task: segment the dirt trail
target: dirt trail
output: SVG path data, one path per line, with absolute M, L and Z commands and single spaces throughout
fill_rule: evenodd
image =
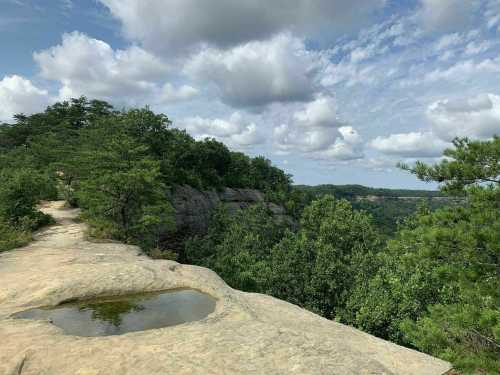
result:
M 96 243 L 85 240 L 85 225 L 76 221 L 78 210 L 64 208 L 64 202 L 49 202 L 42 209 L 56 219 L 56 224 L 37 233 L 33 242 L 26 247 L 0 254 L 0 375 L 15 374 L 31 375 L 48 374 L 142 374 L 301 374 L 381 374 L 440 375 L 451 369 L 448 363 L 376 338 L 352 328 L 330 321 L 290 304 L 264 295 L 244 293 L 231 289 L 213 272 L 204 268 L 179 264 L 171 261 L 155 261 L 143 256 L 137 247 L 116 243 Z M 78 337 L 66 335 L 50 322 L 16 319 L 9 317 L 14 313 L 38 306 L 53 306 L 67 300 L 171 289 L 181 287 L 197 289 L 213 296 L 218 300 L 216 310 L 204 320 L 160 329 L 103 337 Z
M 75 222 L 80 212 L 79 209 L 66 208 L 66 205 L 64 201 L 54 201 L 42 204 L 40 210 L 47 214 L 51 215 L 55 220 L 56 224 L 39 232 L 35 236 L 35 241 L 32 245 L 38 245 L 47 246 L 58 248 L 65 248 L 73 246 L 84 239 L 84 233 L 86 229 L 85 224 Z

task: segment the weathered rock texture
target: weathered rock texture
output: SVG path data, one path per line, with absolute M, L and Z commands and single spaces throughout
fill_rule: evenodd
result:
M 177 185 L 172 188 L 170 195 L 170 199 L 175 210 L 175 219 L 178 230 L 192 234 L 204 234 L 208 229 L 211 215 L 214 209 L 220 205 L 224 206 L 230 215 L 234 214 L 249 207 L 251 204 L 264 203 L 265 199 L 263 193 L 257 190 L 249 189 L 237 189 L 225 188 L 221 191 L 212 190 L 206 191 L 198 190 L 186 185 Z M 292 219 L 286 216 L 285 210 L 281 207 L 273 203 L 267 203 L 268 207 L 273 213 L 277 220 L 284 220 L 289 221 Z
M 58 224 L 39 233 L 32 244 L 24 248 L 0 254 L 0 374 L 101 374 L 105 375 L 120 374 L 215 374 L 420 374 L 424 375 L 443 374 L 451 368 L 448 363 L 376 338 L 352 328 L 325 319 L 288 303 L 263 295 L 243 293 L 230 288 L 214 273 L 208 269 L 180 264 L 170 261 L 154 261 L 140 254 L 136 247 L 113 243 L 94 243 L 84 240 L 84 224 L 74 222 L 78 211 L 63 209 L 63 202 L 56 202 L 46 206 L 44 210 L 56 217 Z M 66 300 L 170 289 L 181 287 L 195 288 L 218 298 L 216 310 L 204 320 L 166 328 L 106 337 L 76 337 L 63 334 L 62 330 L 46 321 L 37 321 L 9 318 L 14 313 L 34 307 L 56 305 Z

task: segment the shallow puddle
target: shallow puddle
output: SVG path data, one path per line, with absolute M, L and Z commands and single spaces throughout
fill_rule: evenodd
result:
M 66 334 L 80 336 L 106 336 L 123 334 L 129 332 L 148 330 L 171 326 L 203 319 L 215 310 L 216 300 L 207 294 L 191 289 L 178 289 L 170 291 L 155 293 L 140 294 L 67 303 L 51 308 L 41 308 L 29 310 L 15 314 L 14 318 L 45 320 L 49 320 L 55 325 L 63 329 Z

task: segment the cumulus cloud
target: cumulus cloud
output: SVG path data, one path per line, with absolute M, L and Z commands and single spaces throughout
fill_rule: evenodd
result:
M 292 114 L 290 121 L 274 128 L 273 132 L 275 144 L 278 152 L 282 154 L 298 152 L 309 158 L 332 162 L 342 160 L 350 160 L 362 157 L 362 141 L 357 131 L 352 127 L 340 121 L 337 115 L 336 101 L 332 97 L 320 96 Z
M 210 48 L 205 49 L 190 60 L 185 69 L 187 75 L 204 82 L 210 82 L 215 85 L 223 102 L 235 107 L 258 107 L 274 102 L 281 102 L 304 101 L 311 99 L 313 94 L 317 89 L 316 76 L 324 61 L 318 53 L 307 51 L 303 41 L 288 34 L 281 34 L 271 39 L 261 42 L 251 42 L 226 51 Z
M 495 134 L 500 134 L 500 96 L 492 94 L 484 94 L 473 97 L 458 99 L 447 99 L 438 101 L 430 105 L 427 111 L 427 116 L 432 124 L 432 128 L 434 133 L 444 140 L 451 140 L 455 137 L 467 137 L 483 139 L 490 138 Z
M 301 110 L 294 113 L 293 117 L 297 124 L 305 128 L 327 128 L 334 127 L 338 124 L 337 113 L 337 105 L 333 97 L 321 96 L 309 103 Z
M 362 139 L 358 132 L 352 126 L 343 126 L 338 129 L 340 136 L 337 140 L 325 150 L 317 155 L 318 158 L 329 161 L 348 161 L 362 158 L 364 156 L 362 144 Z
M 109 100 L 117 99 L 121 101 L 140 102 L 147 97 L 148 99 L 160 97 L 166 100 L 172 99 L 176 101 L 190 97 L 195 94 L 194 89 L 186 87 L 181 88 L 179 92 L 170 84 L 160 88 L 157 83 L 165 80 L 169 67 L 157 57 L 137 46 L 132 46 L 125 50 L 115 50 L 106 42 L 92 38 L 79 32 L 63 34 L 61 44 L 39 52 L 34 52 L 34 58 L 40 68 L 42 76 L 47 79 L 60 81 L 61 85 L 60 94 L 60 99 L 65 99 L 82 95 Z
M 431 132 L 412 132 L 408 133 L 393 134 L 387 137 L 379 136 L 370 142 L 370 146 L 374 149 L 385 154 L 407 157 L 433 157 L 441 155 L 444 149 L 449 146 L 449 143 L 443 141 Z
M 333 34 L 347 31 L 358 25 L 376 10 L 386 5 L 384 0 L 373 0 L 369 2 L 362 0 L 247 0 L 117 0 L 99 0 L 110 9 L 111 14 L 122 22 L 125 35 L 132 40 L 140 42 L 148 49 L 170 55 L 179 51 L 191 51 L 198 46 L 206 44 L 225 49 L 252 41 L 267 39 L 278 33 L 289 30 L 302 35 Z
M 197 139 L 214 138 L 224 143 L 233 148 L 240 149 L 264 143 L 265 139 L 255 123 L 247 120 L 241 113 L 235 112 L 227 119 L 213 119 L 198 117 L 193 117 L 184 119 L 179 122 L 179 126 L 185 129 Z
M 372 148 L 384 154 L 405 157 L 440 157 L 444 149 L 451 146 L 451 141 L 456 137 L 468 137 L 472 139 L 487 139 L 496 134 L 500 134 L 500 96 L 492 94 L 483 94 L 468 98 L 452 99 L 446 99 L 434 102 L 428 107 L 426 114 L 431 124 L 431 129 L 427 131 L 410 132 L 377 137 L 369 143 Z
M 197 96 L 199 92 L 196 88 L 188 85 L 183 85 L 177 88 L 170 83 L 166 83 L 161 89 L 160 102 L 163 103 L 171 103 L 188 100 Z
M 42 110 L 49 104 L 49 95 L 47 91 L 37 87 L 29 80 L 17 75 L 10 76 L 5 76 L 0 82 L 0 121 L 10 122 L 13 118 L 13 115 L 20 113 L 29 114 Z

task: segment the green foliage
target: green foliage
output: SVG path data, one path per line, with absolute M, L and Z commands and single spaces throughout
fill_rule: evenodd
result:
M 5 221 L 15 226 L 24 228 L 34 230 L 46 224 L 50 221 L 47 217 L 36 209 L 37 202 L 44 198 L 52 198 L 56 193 L 55 189 L 53 185 L 54 181 L 44 175 L 30 169 L 22 169 L 14 171 L 8 170 L 3 170 L 0 176 L 2 183 L 0 186 L 0 216 Z
M 379 249 L 379 242 L 377 234 L 371 224 L 371 218 L 363 212 L 354 210 L 347 200 L 335 200 L 332 196 L 326 196 L 311 203 L 303 212 L 300 224 L 300 230 L 295 234 L 289 233 L 280 244 L 273 249 L 273 268 L 271 274 L 270 290 L 271 294 L 287 299 L 285 294 L 290 293 L 289 287 L 294 289 L 292 300 L 328 318 L 335 318 L 345 303 L 346 298 L 358 278 L 364 278 L 372 266 L 371 261 L 374 255 Z M 285 265 L 289 265 L 295 274 L 301 272 L 301 277 L 292 282 L 292 274 L 284 269 Z
M 33 170 L 27 169 L 11 170 L 3 169 L 0 173 L 0 179 L 2 183 L 0 186 L 0 251 L 8 250 L 25 245 L 31 240 L 31 232 L 39 228 L 52 222 L 51 218 L 36 209 L 36 205 L 40 199 L 51 198 L 55 193 L 53 182 L 50 178 Z
M 433 166 L 429 166 L 421 162 L 417 162 L 415 167 L 411 168 L 406 165 L 401 165 L 402 168 L 411 172 L 424 181 L 435 181 L 443 183 L 443 190 L 449 192 L 462 192 L 464 188 L 473 185 L 484 183 L 500 184 L 500 137 L 496 136 L 490 141 L 472 141 L 466 138 L 458 138 L 453 141 L 454 148 L 445 150 L 444 155 L 449 159 L 445 159 L 440 163 Z
M 237 214 L 233 217 L 229 217 L 222 206 L 214 215 L 209 233 L 206 237 L 192 239 L 186 243 L 186 255 L 189 261 L 198 264 L 214 269 L 228 284 L 235 288 L 255 292 L 262 292 L 266 290 L 270 252 L 273 245 L 281 239 L 284 228 L 275 221 L 271 212 L 263 205 L 255 205 Z
M 175 257 L 167 251 L 168 246 L 162 242 L 166 232 L 173 230 L 172 208 L 167 198 L 167 190 L 175 184 L 188 184 L 201 189 L 219 189 L 223 187 L 261 188 L 268 191 L 289 189 L 290 177 L 261 157 L 253 159 L 243 154 L 229 151 L 225 145 L 213 139 L 196 141 L 184 131 L 171 128 L 171 121 L 164 114 L 156 114 L 147 108 L 116 111 L 109 103 L 81 98 L 51 105 L 43 112 L 28 116 L 20 115 L 15 117 L 15 124 L 0 124 L 0 170 L 3 176 L 17 170 L 30 170 L 17 185 L 23 187 L 24 191 L 17 189 L 15 179 L 2 190 L 8 204 L 0 204 L 0 208 L 12 223 L 28 216 L 32 218 L 38 214 L 32 209 L 42 196 L 53 199 L 58 194 L 74 206 L 81 206 L 84 210 L 83 217 L 90 223 L 90 234 L 99 237 L 118 239 L 136 244 L 158 257 Z M 41 192 L 47 184 L 40 179 L 44 176 L 51 176 L 51 194 Z M 35 180 L 28 181 L 29 175 L 37 176 Z
M 500 253 L 500 188 L 471 189 L 466 207 L 451 207 L 433 212 L 422 212 L 406 223 L 394 240 L 389 242 L 387 250 L 382 257 L 382 266 L 373 278 L 357 287 L 347 305 L 345 316 L 346 321 L 374 334 L 404 344 L 413 346 L 451 361 L 464 370 L 482 369 L 487 370 L 499 364 L 486 358 L 498 358 L 498 336 L 494 333 L 498 330 L 499 294 L 500 286 L 498 257 Z
M 3 219 L 0 219 L 0 252 L 13 249 L 19 247 L 26 245 L 31 239 L 31 232 L 27 230 L 17 228 L 10 223 L 3 221 Z
M 438 304 L 429 307 L 429 312 L 415 322 L 411 320 L 405 320 L 401 326 L 402 331 L 406 333 L 406 339 L 421 350 L 442 358 L 451 362 L 465 373 L 476 373 L 480 371 L 489 374 L 500 373 L 500 313 L 498 304 L 493 304 L 491 300 L 485 299 L 480 290 L 478 296 L 471 295 L 472 298 L 466 298 L 458 303 L 446 305 Z
M 139 144 L 130 137 L 124 134 L 120 134 L 94 150 L 89 150 L 83 155 L 82 165 L 93 165 L 85 179 L 81 181 L 77 195 L 78 201 L 90 217 L 98 219 L 103 223 L 107 222 L 114 223 L 110 227 L 112 237 L 129 242 L 141 241 L 143 248 L 150 249 L 158 246 L 160 228 L 172 225 L 171 215 L 172 209 L 164 197 L 165 193 L 165 187 L 161 181 L 160 168 L 159 163 L 148 156 L 147 148 Z
M 500 366 L 499 320 L 500 316 L 500 264 L 500 187 L 495 178 L 490 178 L 496 173 L 492 163 L 499 163 L 493 156 L 499 138 L 486 142 L 455 141 L 456 150 L 447 150 L 447 156 L 455 155 L 456 159 L 436 166 L 416 165 L 422 179 L 435 179 L 444 184 L 443 190 L 465 192 L 466 198 L 463 205 L 447 207 L 433 212 L 424 209 L 405 222 L 394 240 L 388 242 L 387 248 L 379 257 L 381 266 L 374 276 L 357 286 L 348 302 L 342 317 L 346 321 L 376 335 L 419 349 L 452 362 L 459 369 L 466 373 L 498 373 Z M 491 180 L 489 185 L 485 185 L 486 175 Z
M 239 289 L 256 292 L 265 292 L 307 308 L 330 318 L 334 318 L 345 302 L 346 297 L 358 278 L 366 277 L 365 273 L 370 273 L 373 264 L 370 260 L 379 247 L 378 237 L 371 224 L 370 217 L 362 212 L 354 211 L 348 202 L 328 196 L 315 201 L 304 210 L 299 231 L 294 233 L 278 224 L 269 211 L 263 206 L 255 206 L 239 213 L 231 218 L 221 209 L 216 212 L 207 236 L 193 239 L 186 244 L 186 254 L 189 261 L 212 268 L 232 286 Z
M 416 212 L 420 204 L 426 204 L 433 210 L 450 205 L 460 204 L 460 199 L 455 199 L 445 196 L 439 191 L 412 190 L 371 188 L 359 185 L 329 185 L 309 186 L 299 185 L 294 187 L 292 193 L 287 195 L 287 199 L 279 201 L 296 217 L 296 212 L 302 212 L 305 205 L 314 199 L 320 197 L 327 195 L 332 195 L 340 199 L 347 199 L 355 209 L 365 211 L 373 216 L 373 223 L 386 239 L 390 238 L 396 233 L 399 223 Z
M 332 195 L 338 198 L 343 198 L 352 201 L 359 197 L 364 197 L 373 196 L 377 197 L 400 198 L 408 197 L 431 198 L 444 196 L 439 191 L 419 190 L 395 189 L 373 188 L 360 185 L 332 185 L 328 184 L 326 185 L 311 186 L 301 185 L 297 185 L 293 187 L 296 189 L 311 194 L 315 197 L 326 195 Z
M 147 147 L 149 156 L 160 164 L 160 173 L 165 185 L 186 184 L 205 189 L 228 187 L 254 188 L 265 190 L 288 190 L 291 178 L 263 157 L 251 158 L 241 153 L 229 151 L 225 145 L 213 139 L 196 141 L 184 131 L 172 128 L 170 120 L 164 115 L 154 113 L 147 108 L 117 111 L 109 104 L 101 101 L 91 100 L 82 97 L 50 106 L 43 112 L 28 116 L 18 115 L 14 124 L 0 124 L 0 163 L 12 167 L 22 164 L 31 168 L 62 172 L 61 176 L 65 184 L 76 184 L 89 170 L 81 167 L 77 156 L 83 151 L 93 148 L 97 148 L 118 133 L 125 133 L 137 143 Z

